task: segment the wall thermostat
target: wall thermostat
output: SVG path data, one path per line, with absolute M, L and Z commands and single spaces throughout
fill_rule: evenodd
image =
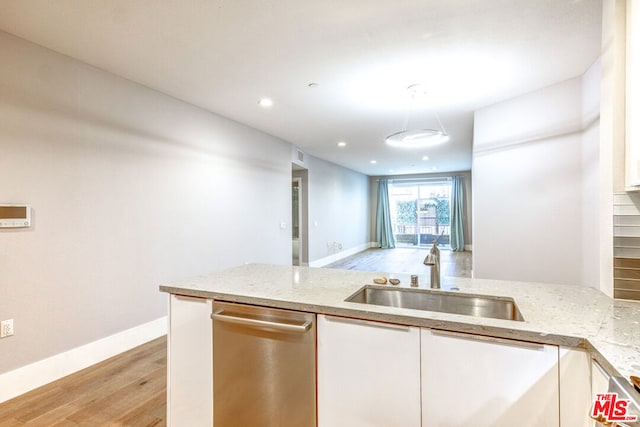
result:
M 31 209 L 30 205 L 22 204 L 0 204 L 0 228 L 8 228 L 29 227 L 31 224 Z

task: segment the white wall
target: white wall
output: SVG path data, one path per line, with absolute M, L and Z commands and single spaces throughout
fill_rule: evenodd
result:
M 598 286 L 597 257 L 598 240 L 596 234 L 590 235 L 589 230 L 597 229 L 598 217 L 593 211 L 598 199 L 597 183 L 598 165 L 598 107 L 599 63 L 583 78 L 579 77 L 476 111 L 474 124 L 473 179 L 474 184 L 473 265 L 474 277 Z
M 0 230 L 0 319 L 15 318 L 15 336 L 0 340 L 0 373 L 5 372 L 166 315 L 165 296 L 157 290 L 161 283 L 245 262 L 291 263 L 291 229 L 280 230 L 280 221 L 291 224 L 291 146 L 273 137 L 6 34 L 0 32 L 0 203 L 21 202 L 33 205 L 33 225 L 30 229 Z M 343 229 L 328 230 L 337 239 Z M 345 245 L 359 237 L 348 234 Z
M 354 251 L 362 250 L 369 245 L 370 236 L 369 197 L 369 180 L 367 176 L 312 156 L 307 156 L 308 174 L 309 261 L 312 266 L 325 264 L 322 260 L 330 261 L 340 256 L 340 252 L 347 254 Z M 333 243 L 341 244 L 341 249 Z
M 600 59 L 589 68 L 582 78 L 582 85 L 581 102 L 582 106 L 583 130 L 581 134 L 582 204 L 581 208 L 582 222 L 582 251 L 581 258 L 582 264 L 581 283 L 597 288 L 602 284 L 600 277 L 601 266 L 600 253 L 600 238 L 598 232 L 602 219 L 599 206 L 602 201 L 601 194 L 599 190 L 600 184 L 601 161 L 600 156 L 600 84 L 602 77 L 602 69 Z

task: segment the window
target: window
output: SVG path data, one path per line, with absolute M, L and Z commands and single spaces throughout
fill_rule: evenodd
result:
M 414 180 L 408 181 L 396 180 L 391 182 L 389 190 L 391 215 L 395 239 L 398 246 L 430 246 L 433 240 L 437 240 L 439 246 L 448 246 L 450 242 L 450 221 L 451 215 L 450 210 L 451 180 L 447 178 L 441 178 L 434 180 Z

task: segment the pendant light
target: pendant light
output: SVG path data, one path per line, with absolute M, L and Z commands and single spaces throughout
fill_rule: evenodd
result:
M 423 85 L 419 84 L 412 84 L 407 89 L 410 96 L 410 104 L 407 110 L 403 127 L 401 131 L 393 133 L 385 138 L 385 142 L 391 146 L 409 148 L 422 148 L 436 145 L 449 141 L 449 136 L 443 126 L 436 112 L 432 112 L 440 129 L 425 128 L 421 129 L 408 129 L 410 113 L 414 103 L 417 98 L 426 96 L 426 91 Z

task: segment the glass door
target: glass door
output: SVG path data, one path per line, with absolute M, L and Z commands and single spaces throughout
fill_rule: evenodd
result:
M 450 209 L 451 181 L 447 177 L 439 180 L 427 180 L 423 181 L 415 180 L 404 182 L 400 180 L 391 183 L 389 191 L 391 216 L 397 246 L 430 246 L 433 240 L 437 240 L 439 246 L 450 246 Z

